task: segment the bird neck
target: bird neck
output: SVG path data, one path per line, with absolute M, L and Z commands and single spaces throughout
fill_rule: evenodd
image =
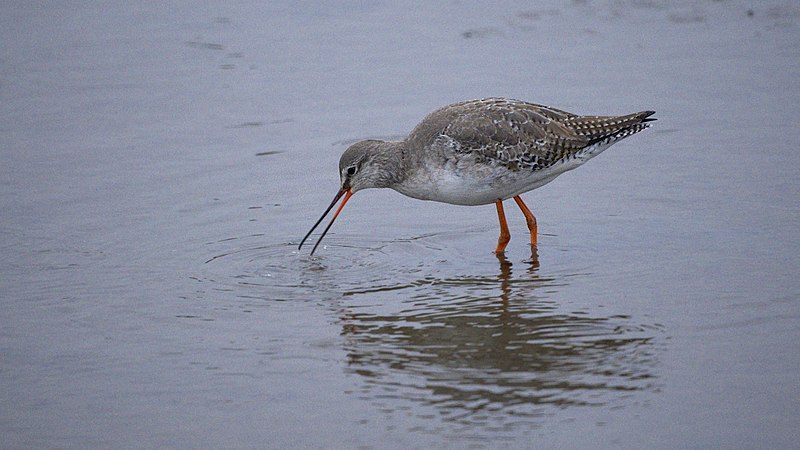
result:
M 381 182 L 379 187 L 392 187 L 403 181 L 406 171 L 406 152 L 405 141 L 381 141 L 377 142 L 372 152 L 372 159 L 380 169 L 381 173 L 380 178 Z

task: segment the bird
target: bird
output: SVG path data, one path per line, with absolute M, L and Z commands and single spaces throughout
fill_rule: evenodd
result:
M 345 205 L 356 192 L 371 188 L 389 188 L 412 198 L 466 206 L 495 204 L 500 227 L 500 234 L 494 253 L 502 254 L 511 239 L 502 202 L 513 198 L 525 217 L 530 234 L 530 244 L 535 248 L 538 242 L 537 220 L 520 195 L 549 183 L 559 175 L 580 166 L 615 143 L 649 127 L 654 111 L 644 111 L 618 116 L 579 115 L 551 107 L 508 98 L 490 97 L 451 104 L 440 108 L 427 115 L 403 141 L 389 141 L 370 139 L 359 141 L 346 148 L 339 161 L 340 187 L 329 206 L 300 242 L 298 251 L 339 200 L 343 198 L 333 217 L 318 239 L 310 254 L 314 253 Z

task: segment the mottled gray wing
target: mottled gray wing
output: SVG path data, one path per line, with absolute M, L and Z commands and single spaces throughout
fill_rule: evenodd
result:
M 459 110 L 442 132 L 442 139 L 452 139 L 451 145 L 457 152 L 470 153 L 480 162 L 492 164 L 501 164 L 513 170 L 528 169 L 540 169 L 549 166 L 568 155 L 576 152 L 590 143 L 591 137 L 580 134 L 565 125 L 562 121 L 572 120 L 578 117 L 572 114 L 535 104 L 497 99 L 453 105 Z
M 440 140 L 447 140 L 449 146 L 457 151 L 474 155 L 478 162 L 503 165 L 512 170 L 529 169 L 535 170 L 548 167 L 588 146 L 606 139 L 610 141 L 621 139 L 644 129 L 654 111 L 646 111 L 620 116 L 581 116 L 546 106 L 506 99 L 483 99 L 454 105 L 450 121 L 441 134 Z

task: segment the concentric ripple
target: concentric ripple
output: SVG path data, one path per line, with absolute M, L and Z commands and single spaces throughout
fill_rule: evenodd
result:
M 436 243 L 440 236 L 436 234 L 422 235 L 410 238 L 384 241 L 340 234 L 328 237 L 314 256 L 310 256 L 308 247 L 298 250 L 295 242 L 264 243 L 265 235 L 256 234 L 238 238 L 231 238 L 209 243 L 210 255 L 203 265 L 201 279 L 227 289 L 244 289 L 248 296 L 256 295 L 268 300 L 311 299 L 327 294 L 339 296 L 366 292 L 399 290 L 430 282 L 459 267 L 461 255 Z

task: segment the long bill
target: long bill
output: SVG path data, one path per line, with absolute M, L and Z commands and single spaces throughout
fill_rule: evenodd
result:
M 344 195 L 344 198 L 337 210 L 335 212 L 332 219 L 325 229 L 312 249 L 310 255 L 313 255 L 320 243 L 331 227 L 346 203 L 350 198 L 353 195 L 351 189 L 343 189 L 338 191 L 333 200 L 322 215 L 316 222 L 302 240 L 297 248 L 300 250 L 302 246 L 311 234 L 328 214 L 340 198 Z

